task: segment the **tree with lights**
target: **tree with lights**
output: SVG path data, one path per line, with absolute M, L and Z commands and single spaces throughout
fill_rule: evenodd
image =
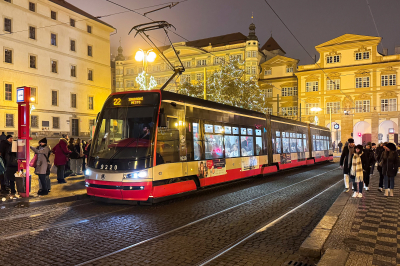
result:
M 247 80 L 245 78 L 246 72 L 244 68 L 244 62 L 242 62 L 237 59 L 232 59 L 228 61 L 224 61 L 220 63 L 220 68 L 207 77 L 207 82 L 206 86 L 207 94 L 207 99 L 213 101 L 242 108 L 253 110 L 266 113 L 264 95 L 259 88 L 257 81 L 253 76 Z M 184 83 L 179 86 L 179 93 L 200 98 L 203 98 L 204 84 L 200 82 L 197 84 Z

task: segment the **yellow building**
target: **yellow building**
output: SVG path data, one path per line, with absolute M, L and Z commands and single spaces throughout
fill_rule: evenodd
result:
M 259 49 L 259 42 L 255 32 L 255 25 L 252 23 L 249 28 L 249 32 L 248 37 L 241 33 L 235 33 L 203 39 L 187 42 L 173 43 L 185 68 L 185 72 L 166 88 L 172 92 L 177 88 L 178 84 L 188 81 L 193 83 L 204 80 L 204 74 L 209 75 L 219 68 L 221 60 L 228 60 L 235 57 L 243 61 L 247 73 L 246 78 L 254 77 L 258 79 L 260 74 L 260 64 L 271 57 L 276 55 L 267 50 Z M 139 86 L 135 80 L 138 74 L 143 72 L 143 63 L 135 61 L 134 56 L 128 56 L 125 60 L 122 54 L 122 49 L 120 46 L 118 55 L 115 61 L 116 87 L 116 91 L 137 90 Z M 173 72 L 158 54 L 154 62 L 148 64 L 147 73 L 155 78 L 157 84 L 158 89 L 169 79 Z M 162 53 L 176 66 L 180 64 L 171 46 L 158 47 Z
M 315 47 L 319 54 L 319 59 L 315 64 L 299 66 L 296 75 L 298 79 L 299 107 L 303 107 L 300 120 L 329 127 L 331 120 L 333 124 L 338 124 L 338 130 L 333 128 L 333 140 L 337 142 L 337 137 L 344 143 L 352 134 L 357 144 L 370 141 L 377 143 L 383 141 L 397 141 L 397 135 L 399 131 L 399 119 L 397 75 L 400 64 L 400 54 L 392 55 L 381 54 L 376 50 L 382 39 L 378 37 L 346 34 Z M 318 107 L 323 110 L 316 113 L 311 110 L 312 107 Z
M 22 86 L 29 86 L 33 88 L 32 92 L 35 99 L 34 105 L 36 109 L 32 111 L 32 133 L 47 136 L 58 136 L 62 133 L 69 133 L 75 136 L 88 136 L 97 114 L 111 91 L 110 50 L 110 33 L 114 31 L 113 27 L 62 0 L 43 0 L 39 1 L 17 0 L 0 1 L 0 44 L 1 48 L 0 71 L 1 94 L 0 101 L 0 131 L 16 134 L 17 128 L 17 117 L 16 88 Z

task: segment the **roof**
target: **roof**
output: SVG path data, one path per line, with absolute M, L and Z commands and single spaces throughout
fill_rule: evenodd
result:
M 272 36 L 267 40 L 267 42 L 262 46 L 261 50 L 265 50 L 270 51 L 277 50 L 279 49 L 286 54 L 286 53 L 279 45 L 274 39 Z
M 186 42 L 186 46 L 199 47 L 205 47 L 210 45 L 210 44 L 215 47 L 218 46 L 222 46 L 236 44 L 246 42 L 247 38 L 246 36 L 239 32 L 235 33 L 230 34 L 213 37 L 202 39 Z
M 370 36 L 351 34 L 345 34 L 338 37 L 323 43 L 316 46 L 316 49 L 323 48 L 328 48 L 332 46 L 337 46 L 341 45 L 352 46 L 356 47 L 360 46 L 360 42 L 368 43 L 373 44 L 377 44 L 381 41 L 381 37 Z
M 77 13 L 81 15 L 91 19 L 114 29 L 114 27 L 97 18 L 96 17 L 91 15 L 84 11 L 69 3 L 64 0 L 49 0 L 49 1 L 54 3 L 65 8 Z

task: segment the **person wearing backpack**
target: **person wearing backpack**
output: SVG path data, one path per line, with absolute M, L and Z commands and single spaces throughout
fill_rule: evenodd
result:
M 46 138 L 39 140 L 39 146 L 35 148 L 31 146 L 30 149 L 34 152 L 37 157 L 35 168 L 35 174 L 37 174 L 39 178 L 42 188 L 42 189 L 38 191 L 38 195 L 47 195 L 49 191 L 48 183 L 46 179 L 46 175 L 48 175 L 50 171 L 49 165 L 50 165 L 48 156 L 50 152 L 50 148 L 47 145 L 47 140 Z

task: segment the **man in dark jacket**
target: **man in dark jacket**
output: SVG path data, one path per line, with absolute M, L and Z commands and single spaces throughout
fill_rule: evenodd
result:
M 5 140 L 2 140 L 0 143 L 0 155 L 3 161 L 4 167 L 7 168 L 7 161 L 8 153 L 11 149 L 13 138 L 11 135 L 7 135 Z M 8 189 L 10 185 L 6 175 L 5 173 L 1 175 L 0 174 L 1 193 L 4 194 L 8 194 Z
M 343 148 L 343 151 L 341 155 L 340 162 L 340 166 L 343 170 L 344 177 L 345 191 L 345 192 L 349 192 L 350 188 L 349 186 L 350 172 L 352 161 L 352 156 L 354 153 L 354 146 L 355 148 L 354 139 L 349 137 L 348 142 L 349 144 Z
M 386 196 L 393 196 L 394 184 L 394 179 L 398 172 L 399 162 L 399 160 L 396 149 L 396 145 L 392 143 L 388 143 L 386 146 L 385 150 L 386 150 L 382 155 L 382 172 L 384 176 L 385 197 Z
M 339 153 L 343 152 L 342 151 L 343 142 L 342 144 L 341 140 L 338 144 Z
M 364 174 L 363 176 L 364 188 L 367 192 L 369 189 L 370 175 L 372 166 L 375 164 L 374 152 L 371 149 L 371 145 L 373 145 L 369 142 L 368 142 L 365 149 L 363 150 L 363 154 L 361 157 L 363 164 Z
M 385 150 L 384 146 L 388 144 L 386 143 L 384 143 L 378 147 L 375 152 L 375 157 L 376 161 L 378 164 L 377 169 L 379 173 L 379 187 L 378 189 L 381 193 L 383 190 L 383 183 L 384 177 L 382 173 L 382 167 L 380 164 L 380 163 L 382 159 L 382 154 L 383 154 Z
M 0 136 L 0 142 L 7 139 L 6 137 L 7 137 L 3 131 L 2 134 Z
M 68 135 L 63 135 L 63 138 L 61 138 L 58 144 L 54 147 L 52 151 L 55 155 L 54 162 L 57 168 L 57 177 L 58 183 L 66 183 L 64 176 L 65 166 L 67 164 L 68 160 L 68 155 L 72 152 L 67 148 L 68 144 Z

